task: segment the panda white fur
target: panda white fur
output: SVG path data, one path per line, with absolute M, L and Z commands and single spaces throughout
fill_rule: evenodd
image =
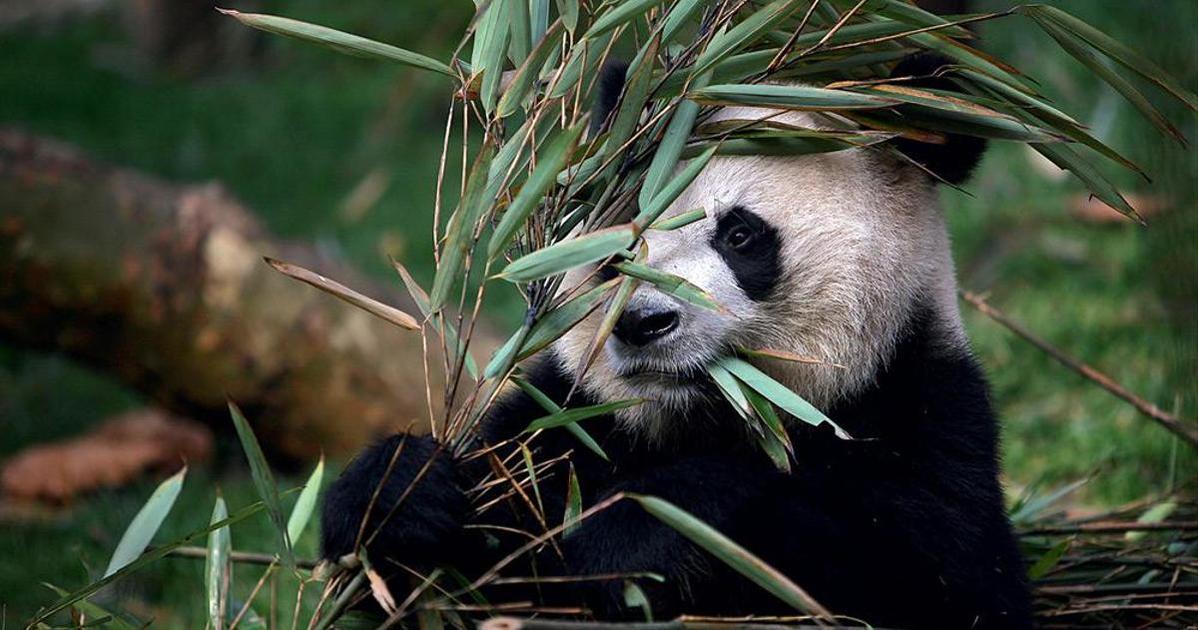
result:
M 952 259 L 934 180 L 926 172 L 883 151 L 857 149 L 798 157 L 716 157 L 668 211 L 669 215 L 703 207 L 708 217 L 676 230 L 647 232 L 648 265 L 682 277 L 711 293 L 726 313 L 691 306 L 642 283 L 571 405 L 644 397 L 649 402 L 584 424 L 611 458 L 604 462 L 560 429 L 537 438 L 543 459 L 570 451 L 586 506 L 622 490 L 660 496 L 703 519 L 786 574 L 830 610 L 880 626 L 931 627 L 1030 627 L 1030 605 L 1022 560 L 1004 512 L 998 476 L 997 429 L 983 376 L 970 354 L 957 307 Z M 370 497 L 403 442 L 366 529 L 371 532 L 419 473 L 422 477 L 367 549 L 377 567 L 384 557 L 418 567 L 447 562 L 465 571 L 482 569 L 528 540 L 501 528 L 543 531 L 522 508 L 501 505 L 478 517 L 462 490 L 490 471 L 485 461 L 453 462 L 429 438 L 396 437 L 367 448 L 329 490 L 323 510 L 323 551 L 330 558 L 352 551 Z M 666 581 L 640 580 L 658 619 L 684 613 L 725 615 L 793 612 L 630 502 L 622 502 L 588 520 L 568 537 L 508 574 L 579 575 L 654 572 Z M 816 405 L 857 438 L 849 442 L 797 422 L 789 428 L 797 454 L 793 473 L 780 473 L 744 432 L 743 423 L 702 375 L 704 364 L 739 347 L 775 349 L 821 360 L 823 365 L 763 360 L 758 365 Z M 595 315 L 563 337 L 530 373 L 533 384 L 563 403 L 601 315 Z M 624 617 L 621 579 L 496 592 L 491 601 L 530 599 L 562 604 L 583 601 L 602 618 Z M 956 138 L 941 148 L 909 146 L 907 153 L 950 181 L 963 181 L 981 154 L 981 142 Z M 480 440 L 496 444 L 515 435 L 545 411 L 521 393 L 503 399 L 486 421 Z M 809 128 L 835 123 L 806 113 L 724 108 L 716 119 L 773 119 Z M 561 473 L 539 483 L 548 522 L 561 522 L 567 475 Z M 924 75 L 930 60 L 917 59 L 895 73 Z M 487 535 L 465 525 L 474 521 L 501 526 Z

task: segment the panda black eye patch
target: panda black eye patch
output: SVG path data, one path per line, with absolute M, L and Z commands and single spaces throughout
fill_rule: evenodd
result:
M 734 207 L 720 217 L 710 243 L 733 272 L 739 286 L 752 300 L 759 301 L 767 299 L 776 285 L 781 274 L 780 263 L 780 239 L 776 229 L 757 215 L 741 207 Z

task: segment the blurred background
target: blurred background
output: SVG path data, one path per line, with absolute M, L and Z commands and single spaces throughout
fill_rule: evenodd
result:
M 302 262 L 367 293 L 392 298 L 401 287 L 387 257 L 401 261 L 424 286 L 431 281 L 430 223 L 450 86 L 434 74 L 405 70 L 250 31 L 213 10 L 211 0 L 0 0 L 0 510 L 0 623 L 18 624 L 54 596 L 41 582 L 76 588 L 103 566 L 125 526 L 158 481 L 184 457 L 190 466 L 187 484 L 160 537 L 169 541 L 207 522 L 216 487 L 235 509 L 257 496 L 223 408 L 225 394 L 242 403 L 289 485 L 300 484 L 315 457 L 326 451 L 335 472 L 356 443 L 425 415 L 419 346 L 335 305 L 331 298 L 279 277 L 258 260 L 264 253 Z M 1021 145 L 994 144 L 966 192 L 943 191 L 961 283 L 1037 334 L 1183 421 L 1198 415 L 1198 153 L 1162 137 L 1113 91 L 1099 83 L 1021 17 L 981 24 L 981 47 L 1030 72 L 1048 96 L 1152 176 L 1107 170 L 1150 224 L 1141 227 L 1090 201 L 1081 186 Z M 966 322 L 1003 419 L 1005 471 L 1011 496 L 1089 479 L 1068 496 L 1072 510 L 1095 510 L 1170 492 L 1198 474 L 1196 455 L 1168 431 L 963 303 Z M 230 8 L 289 15 L 447 59 L 473 10 L 471 3 L 432 1 L 230 0 Z M 1198 3 L 1188 0 L 1141 2 L 1080 0 L 1054 3 L 1131 45 L 1194 90 L 1198 84 Z M 166 627 L 189 627 L 202 618 L 201 562 L 181 559 L 156 564 L 112 593 L 130 611 Z M 272 529 L 264 516 L 233 529 L 236 549 L 270 548 Z M 500 332 L 522 317 L 519 295 L 498 293 L 488 306 L 491 323 Z M 1196 116 L 1162 98 L 1159 105 L 1190 142 L 1198 141 Z M 315 556 L 315 533 L 311 529 L 296 545 L 300 556 Z M 967 11 L 1001 9 L 1009 4 L 976 0 Z M 258 577 L 245 570 L 234 575 L 242 592 Z

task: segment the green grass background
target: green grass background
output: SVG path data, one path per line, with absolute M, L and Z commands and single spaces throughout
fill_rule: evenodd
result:
M 430 279 L 429 221 L 448 88 L 442 79 L 271 37 L 257 66 L 224 68 L 199 79 L 120 71 L 112 60 L 129 49 L 117 16 L 105 12 L 46 28 L 0 31 L 0 122 L 74 142 L 98 157 L 180 181 L 220 181 L 255 209 L 277 234 L 312 240 L 386 279 L 385 253 L 398 255 L 424 282 Z M 1025 147 L 994 145 L 968 191 L 944 191 L 962 287 L 989 293 L 992 302 L 1057 345 L 1162 406 L 1190 419 L 1198 415 L 1198 189 L 1196 152 L 1167 143 L 1126 104 L 1062 54 L 1025 19 L 1012 18 L 982 27 L 986 47 L 1032 73 L 1047 94 L 1153 175 L 1154 184 L 1108 169 L 1125 188 L 1165 199 L 1167 209 L 1146 229 L 1130 224 L 1100 225 L 1078 222 L 1066 209 L 1082 189 L 1073 180 L 1053 181 L 1032 166 Z M 1132 408 L 1058 365 L 968 307 L 962 307 L 977 353 L 987 369 L 1004 423 L 1004 456 L 1010 488 L 1046 487 L 1097 474 L 1076 499 L 1092 505 L 1114 504 L 1165 491 L 1198 472 L 1196 457 Z M 66 511 L 35 520 L 0 520 L 0 622 L 17 626 L 50 597 L 41 580 L 76 589 L 103 567 L 125 526 L 155 485 L 150 481 L 88 497 Z M 102 376 L 63 359 L 0 346 L 0 459 L 30 444 L 75 434 L 111 414 L 141 404 L 137 396 Z M 276 0 L 268 10 L 348 30 L 445 58 L 470 10 L 466 2 Z M 1192 90 L 1198 87 L 1198 6 L 1190 0 L 1137 2 L 1079 0 L 1057 4 L 1127 42 L 1166 68 Z M 192 627 L 204 618 L 200 561 L 164 561 L 101 597 L 161 627 Z M 255 497 L 237 445 L 225 439 L 214 465 L 194 469 L 158 540 L 169 540 L 206 523 L 218 485 L 234 510 Z M 344 220 L 337 208 L 363 177 L 376 170 L 391 177 L 387 192 L 361 221 Z M 235 549 L 271 550 L 273 540 L 267 519 L 258 517 L 233 528 Z M 1198 141 L 1196 118 L 1165 98 L 1154 98 L 1192 141 Z M 514 322 L 520 313 L 511 295 L 494 303 L 491 316 Z M 260 572 L 238 566 L 235 593 L 244 598 Z M 286 583 L 276 596 L 282 610 L 290 610 L 295 585 Z M 314 527 L 297 545 L 301 556 L 315 554 Z M 260 598 L 262 615 L 267 615 L 269 598 Z

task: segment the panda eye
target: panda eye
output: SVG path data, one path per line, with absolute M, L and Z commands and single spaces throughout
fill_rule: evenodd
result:
M 755 234 L 748 226 L 740 225 L 735 227 L 729 232 L 725 238 L 725 242 L 732 250 L 741 252 L 747 249 L 753 242 Z

